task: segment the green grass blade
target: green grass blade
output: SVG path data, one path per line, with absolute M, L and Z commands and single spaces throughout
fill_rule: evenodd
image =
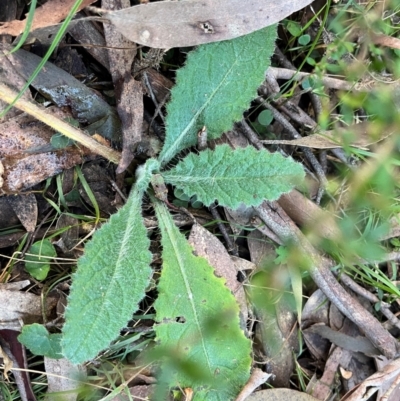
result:
M 30 6 L 28 14 L 24 31 L 20 39 L 17 44 L 9 53 L 10 55 L 19 49 L 20 49 L 29 35 L 36 9 L 37 0 L 32 0 Z
M 68 15 L 65 20 L 61 26 L 49 48 L 42 60 L 39 64 L 17 96 L 0 114 L 0 118 L 4 116 L 22 96 L 29 87 L 45 64 L 48 60 L 55 49 L 58 45 L 62 38 L 68 27 L 70 22 L 77 11 L 83 0 L 76 0 Z

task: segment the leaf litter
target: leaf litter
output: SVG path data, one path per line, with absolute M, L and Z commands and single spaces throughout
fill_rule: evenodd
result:
M 372 388 L 378 395 L 378 400 L 396 400 L 398 396 L 396 385 L 399 375 L 393 350 L 391 334 L 395 335 L 395 328 L 400 326 L 394 313 L 395 309 L 388 294 L 389 282 L 382 281 L 378 296 L 356 283 L 345 272 L 338 275 L 340 282 L 352 291 L 352 298 L 345 298 L 347 303 L 343 308 L 340 290 L 337 294 L 337 280 L 328 274 L 333 261 L 321 258 L 320 251 L 321 244 L 315 238 L 305 239 L 293 226 L 292 220 L 301 226 L 303 230 L 313 231 L 317 237 L 336 242 L 341 244 L 343 234 L 341 222 L 333 216 L 342 207 L 347 207 L 346 203 L 341 203 L 333 212 L 328 205 L 318 206 L 301 193 L 294 190 L 280 198 L 278 203 L 265 204 L 254 209 L 237 211 L 226 210 L 226 216 L 242 257 L 251 259 L 257 269 L 238 271 L 229 256 L 215 236 L 203 228 L 194 235 L 199 228 L 198 224 L 193 225 L 191 239 L 193 247 L 208 260 L 210 265 L 216 265 L 215 275 L 224 277 L 227 281 L 226 285 L 233 294 L 241 293 L 238 300 L 241 307 L 242 328 L 253 341 L 253 357 L 255 361 L 265 361 L 262 365 L 264 370 L 268 367 L 272 374 L 270 378 L 264 373 L 261 381 L 254 383 L 251 378 L 246 386 L 244 376 L 237 379 L 230 390 L 232 395 L 220 395 L 225 399 L 233 399 L 233 394 L 238 394 L 241 387 L 250 388 L 249 394 L 266 379 L 275 387 L 293 387 L 287 390 L 279 389 L 257 391 L 247 399 L 282 399 L 282 397 L 301 400 L 324 399 L 328 397 L 335 399 L 357 400 L 365 394 L 367 387 Z M 71 224 L 82 225 L 81 236 L 90 234 L 94 226 L 84 227 L 85 215 L 99 201 L 102 219 L 108 217 L 112 210 L 106 207 L 107 201 L 121 205 L 127 193 L 124 175 L 116 176 L 96 156 L 85 151 L 75 144 L 64 149 L 58 150 L 49 148 L 54 131 L 50 130 L 44 125 L 39 125 L 30 116 L 20 115 L 14 122 L 11 118 L 1 126 L 0 143 L 1 155 L 4 199 L 10 198 L 7 194 L 16 193 L 17 197 L 7 203 L 10 211 L 15 214 L 14 220 L 1 220 L 1 227 L 7 228 L 18 222 L 21 234 L 35 232 L 35 238 L 44 238 L 51 233 L 51 224 L 44 218 L 47 214 L 55 216 L 62 211 L 73 219 L 64 222 L 60 218 L 56 233 L 52 239 L 56 244 L 58 256 L 78 257 L 82 251 L 76 238 L 68 249 L 58 245 L 63 231 L 69 231 Z M 295 10 L 299 10 L 311 2 L 284 3 L 281 8 L 278 3 L 254 1 L 238 5 L 235 1 L 227 2 L 209 2 L 203 11 L 210 12 L 197 15 L 190 7 L 199 3 L 195 0 L 178 2 L 160 2 L 138 5 L 126 10 L 108 12 L 104 14 L 123 35 L 140 44 L 164 48 L 186 46 L 231 38 L 249 33 L 270 23 L 272 19 L 260 18 L 260 14 L 253 12 L 258 7 L 266 7 L 273 11 L 273 23 L 279 21 Z M 166 95 L 163 82 L 171 82 L 172 75 L 164 66 L 159 70 L 146 66 L 153 83 L 161 86 L 152 93 L 153 85 L 143 85 L 129 74 L 131 61 L 141 56 L 136 46 L 112 34 L 106 33 L 106 42 L 113 47 L 131 47 L 126 50 L 127 57 L 122 57 L 118 49 L 109 50 L 110 63 L 103 61 L 101 65 L 111 72 L 118 114 L 122 124 L 123 141 L 122 160 L 118 173 L 124 173 L 128 181 L 132 176 L 131 169 L 140 164 L 139 159 L 145 159 L 157 153 L 156 147 L 155 122 L 160 122 L 160 118 L 151 115 L 143 122 L 149 107 L 148 103 L 149 99 L 161 104 Z M 44 95 L 51 94 L 50 100 L 63 110 L 55 111 L 61 119 L 71 114 L 68 108 L 72 110 L 72 116 L 77 117 L 83 129 L 87 129 L 93 123 L 97 132 L 112 115 L 111 124 L 105 131 L 111 141 L 107 146 L 119 146 L 119 140 L 111 135 L 119 132 L 117 112 L 104 101 L 108 89 L 101 83 L 97 86 L 99 90 L 89 89 L 84 85 L 71 81 L 69 75 L 63 72 L 58 72 L 49 63 L 33 87 Z M 391 121 L 382 129 L 382 122 L 378 119 L 372 123 L 368 121 L 355 127 L 338 128 L 333 135 L 331 130 L 320 131 L 316 134 L 292 140 L 284 138 L 264 139 L 269 133 L 256 125 L 250 115 L 246 114 L 246 118 L 251 124 L 252 129 L 258 130 L 262 141 L 265 145 L 280 146 L 282 153 L 289 153 L 298 160 L 301 156 L 301 147 L 309 147 L 312 151 L 355 146 L 364 151 L 373 151 L 382 156 L 380 160 L 391 160 L 389 156 L 392 148 L 388 149 L 395 124 Z M 37 304 L 38 296 L 34 290 L 29 292 L 14 291 L 5 293 L 12 302 L 4 302 L 0 321 L 7 321 L 5 312 L 17 313 L 28 316 L 29 307 Z M 158 310 L 159 316 L 168 316 L 178 318 L 174 325 L 170 318 L 160 317 L 155 331 L 161 333 L 171 327 L 186 328 L 187 311 L 183 309 L 176 315 L 170 311 L 177 305 L 172 301 Z M 22 59 L 9 57 L 1 61 L 2 67 L 9 62 L 16 67 L 19 76 L 8 81 L 14 86 L 21 87 L 20 83 L 27 79 L 33 67 L 31 54 L 20 52 Z M 90 163 L 99 178 L 98 182 L 106 180 L 110 185 L 96 186 L 96 180 L 89 180 L 83 185 L 76 186 L 73 170 L 68 170 L 74 165 L 85 161 Z M 294 276 L 289 272 L 294 266 L 303 265 L 302 275 L 309 268 L 310 259 L 312 264 L 318 261 L 322 262 L 311 275 L 324 292 L 316 291 L 305 281 L 301 290 L 294 283 Z M 250 143 L 259 146 L 254 138 L 236 128 L 218 140 L 212 129 L 210 135 L 210 147 L 215 146 L 215 142 L 226 143 L 232 145 L 240 137 L 240 142 Z M 11 268 L 4 268 L 1 273 L 2 281 L 10 280 L 17 283 L 27 274 L 23 268 L 23 263 L 14 261 L 14 255 L 11 259 Z M 135 338 L 131 344 L 134 348 L 136 343 L 141 350 L 141 336 L 135 332 L 135 325 L 146 330 L 145 320 L 136 319 L 134 325 L 123 331 L 122 335 Z M 173 280 L 177 278 L 176 273 L 169 271 L 163 278 L 163 271 L 158 269 L 160 253 L 156 246 L 153 250 L 153 266 L 156 272 L 155 281 L 159 280 L 157 275 L 161 274 L 161 280 Z M 398 229 L 398 221 L 395 216 L 390 216 L 390 231 L 376 234 L 377 238 L 394 238 Z M 22 377 L 16 379 L 21 399 L 35 399 Z M 332 166 L 338 163 L 347 163 L 339 152 L 327 154 L 331 174 L 337 173 Z M 188 213 L 192 216 L 183 224 L 188 224 L 195 219 L 212 222 L 209 214 L 190 209 Z M 282 246 L 289 239 L 302 244 L 297 248 L 305 250 L 305 255 L 300 252 L 292 254 Z M 49 164 L 46 158 L 56 155 L 60 158 L 61 152 L 68 163 L 60 164 L 55 168 L 48 168 Z M 46 373 L 54 371 L 68 376 L 68 368 L 52 367 L 53 361 L 46 358 Z M 57 333 L 61 325 L 53 315 L 46 318 L 51 332 Z M 380 261 L 396 260 L 398 254 L 394 250 L 381 256 L 379 260 L 371 262 L 372 265 Z M 361 255 L 356 253 L 351 255 L 351 265 L 356 266 L 360 263 L 370 263 Z M 243 321 L 248 312 L 243 298 L 245 291 L 251 304 L 250 317 L 246 328 Z M 74 391 L 77 387 L 68 385 L 72 381 L 67 379 L 67 383 L 54 385 L 51 391 L 60 391 L 67 388 Z M 61 172 L 65 174 L 65 181 L 61 181 L 57 178 L 48 181 L 48 186 L 43 186 L 41 182 Z M 23 323 L 43 322 L 42 312 L 36 311 L 34 316 Z M 119 348 L 117 342 L 104 351 L 116 356 L 124 347 Z M 191 260 L 190 251 L 181 245 L 182 251 L 174 256 L 179 263 L 179 258 L 184 256 Z M 101 196 L 111 187 L 111 182 L 118 191 L 100 202 Z M 14 311 L 18 294 L 26 298 L 19 311 Z M 361 313 L 369 323 L 363 326 L 361 321 L 352 317 L 352 312 Z M 185 338 L 185 332 L 170 338 L 173 344 L 178 344 L 181 339 Z M 369 170 L 363 171 L 363 175 L 356 175 L 354 179 L 361 181 L 372 174 Z M 299 301 L 305 288 L 310 299 L 304 305 Z M 395 282 L 397 270 L 392 271 L 393 263 L 386 274 Z M 383 331 L 381 322 L 370 318 L 374 314 L 379 314 L 381 320 L 386 320 Z M 87 99 L 96 99 L 98 107 L 87 107 Z M 296 116 L 289 116 L 287 108 L 281 107 L 288 120 L 296 121 Z M 63 83 L 56 84 L 54 89 L 50 89 L 54 77 L 59 77 Z M 78 97 L 73 97 L 70 92 L 65 95 L 63 91 L 77 88 Z M 196 335 L 189 335 L 185 341 L 190 348 Z M 25 163 L 23 168 L 15 168 L 12 163 L 18 160 Z M 194 397 L 199 396 L 204 389 L 195 385 Z M 197 132 L 196 128 L 188 144 L 196 146 L 195 136 Z M 150 230 L 152 242 L 158 243 L 157 233 Z M 141 387 L 133 383 L 129 384 L 132 395 L 138 395 L 133 389 Z M 296 311 L 301 310 L 300 328 L 296 322 Z M 309 395 L 294 390 L 293 383 L 297 384 L 297 390 L 302 386 Z M 142 71 L 135 76 L 144 83 L 146 79 Z M 148 371 L 142 378 L 151 379 L 155 372 Z M 268 231 L 270 239 L 277 242 L 266 244 L 265 235 Z M 237 342 L 235 352 L 245 352 L 246 347 L 240 347 Z M 53 266 L 50 270 L 50 277 L 55 278 L 56 271 Z M 354 137 L 350 138 L 341 134 L 349 130 Z M 298 329 L 301 330 L 304 342 L 298 340 Z M 296 381 L 289 380 L 297 367 Z M 170 188 L 166 197 L 172 200 L 174 196 Z M 370 269 L 367 273 L 377 277 L 377 271 Z M 236 24 L 234 35 L 229 27 L 231 23 Z M 318 362 L 318 369 L 314 369 L 311 359 Z M 376 369 L 371 366 L 372 359 L 379 364 Z M 344 395 L 347 390 L 356 389 L 356 384 L 360 386 L 350 394 Z M 144 223 L 150 217 L 149 212 L 145 211 Z M 184 392 L 188 394 L 193 390 L 186 385 Z M 17 128 L 15 132 L 9 130 L 13 122 Z M 11 233 L 5 231 L 4 236 L 12 240 Z M 165 159 L 166 163 L 171 163 L 172 158 L 168 155 Z M 165 113 L 161 106 L 155 115 Z M 151 293 L 154 283 L 149 283 L 149 297 Z M 171 259 L 171 255 L 162 254 L 163 259 Z M 106 376 L 108 372 L 105 363 L 102 368 Z M 279 135 L 279 129 L 273 129 L 273 135 Z M 147 19 L 143 20 L 142 13 L 149 13 Z M 30 242 L 25 247 L 22 239 L 21 246 L 26 251 Z M 129 103 L 129 94 L 133 95 L 134 101 Z M 8 358 L 16 359 L 12 350 Z M 43 283 L 37 283 L 39 290 L 43 289 Z M 239 88 L 240 78 L 236 78 L 235 83 Z M 17 334 L 20 329 L 20 326 L 13 326 Z M 46 310 L 51 311 L 54 306 L 47 305 Z M 26 368 L 30 365 L 25 361 L 21 366 Z M 220 374 L 220 369 L 216 367 L 214 374 Z M 132 24 L 132 18 L 137 18 L 138 23 Z M 281 217 L 286 225 L 279 226 Z M 143 309 L 149 306 L 144 303 L 139 306 Z M 214 396 L 204 396 L 204 399 L 214 399 Z M 387 356 L 386 362 L 380 363 L 384 358 L 382 354 Z M 158 387 L 152 387 L 153 392 L 159 391 Z M 43 20 L 42 27 L 50 22 Z M 171 221 L 163 224 L 172 227 Z M 191 26 L 187 30 L 183 28 L 186 24 Z M 337 193 L 331 191 L 330 195 L 335 197 Z M 366 312 L 374 307 L 376 312 Z M 76 398 L 76 394 L 71 394 L 71 400 Z M 384 169 L 389 170 L 389 165 L 383 165 Z M 173 212 L 179 215 L 182 211 L 176 210 Z M 283 65 L 286 69 L 288 62 L 284 61 Z M 243 17 L 251 20 L 244 23 Z M 100 113 L 91 118 L 93 112 Z M 276 120 L 271 126 L 278 126 Z M 33 192 L 24 195 L 25 190 Z M 89 306 L 88 313 L 94 312 Z M 68 286 L 59 290 L 69 290 Z M 382 140 L 383 145 L 375 144 Z M 168 151 L 168 147 L 163 150 L 164 154 Z M 172 378 L 164 377 L 166 382 Z M 309 114 L 313 117 L 313 113 L 308 109 Z M 302 382 L 306 377 L 307 385 Z M 304 348 L 301 354 L 299 346 Z M 335 380 L 339 374 L 339 383 Z M 86 98 L 82 103 L 79 98 Z M 193 277 L 200 273 L 193 272 Z M 122 336 L 118 341 L 125 341 Z M 387 326 L 391 332 L 388 336 Z M 180 17 L 176 17 L 177 9 Z M 201 20 L 200 26 L 195 24 Z M 38 126 L 37 132 L 32 130 Z M 106 340 L 104 347 L 110 342 Z M 146 386 L 146 394 L 150 387 Z M 154 20 L 158 25 L 155 29 Z M 103 8 L 108 8 L 104 2 Z M 232 13 L 232 7 L 237 8 Z M 161 17 L 157 10 L 161 10 Z M 80 36 L 84 43 L 84 36 Z M 346 247 L 342 244 L 342 251 Z M 350 265 L 348 261 L 343 265 Z M 125 349 L 125 356 L 129 355 Z M 13 374 L 18 376 L 17 370 Z M 143 103 L 143 94 L 146 99 Z M 305 258 L 308 252 L 309 259 Z M 173 297 L 178 294 L 169 294 Z M 71 173 L 70 179 L 66 177 Z M 171 334 L 176 335 L 172 329 Z M 4 341 L 1 346 L 5 348 Z M 143 363 L 139 357 L 138 362 Z M 200 122 L 199 129 L 203 126 Z M 327 249 L 323 244 L 322 249 Z

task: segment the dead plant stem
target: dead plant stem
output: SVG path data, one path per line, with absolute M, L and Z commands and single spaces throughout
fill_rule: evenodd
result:
M 47 112 L 47 110 L 33 103 L 21 98 L 13 106 L 36 118 L 71 139 L 91 150 L 93 153 L 101 155 L 110 161 L 117 164 L 121 158 L 120 153 L 98 142 L 90 136 L 78 129 L 61 120 Z M 16 92 L 3 83 L 0 83 L 0 98 L 7 103 L 11 104 L 17 96 L 17 92 Z
M 314 281 L 327 297 L 339 310 L 359 327 L 376 347 L 388 358 L 391 359 L 397 354 L 398 343 L 376 318 L 372 315 L 338 283 L 330 269 L 334 265 L 331 261 L 321 256 L 287 215 L 277 202 L 265 202 L 260 206 L 255 208 L 255 212 L 272 231 L 279 236 L 284 243 L 290 243 L 296 246 L 307 259 L 309 262 L 309 273 Z

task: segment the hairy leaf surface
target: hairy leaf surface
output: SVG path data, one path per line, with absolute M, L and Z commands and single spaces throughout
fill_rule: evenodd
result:
M 139 191 L 144 192 L 147 190 L 152 178 L 154 172 L 158 172 L 160 167 L 159 161 L 153 158 L 149 158 L 143 165 L 138 166 L 136 173 L 136 179 L 135 186 Z
M 78 260 L 78 269 L 74 276 L 66 313 L 66 322 L 64 326 L 62 346 L 64 355 L 74 363 L 80 363 L 95 357 L 102 349 L 106 348 L 128 321 L 137 308 L 138 303 L 143 297 L 150 278 L 151 271 L 150 267 L 151 257 L 149 250 L 149 241 L 141 214 L 141 203 L 142 193 L 137 190 L 133 190 L 126 204 L 103 225 L 94 235 L 92 240 L 86 244 L 84 255 Z
M 159 323 L 156 327 L 157 339 L 159 343 L 158 348 L 163 353 L 164 369 L 169 375 L 168 386 L 191 387 L 195 393 L 194 400 L 221 401 L 233 400 L 249 378 L 251 343 L 244 335 L 239 325 L 239 309 L 235 299 L 224 283 L 224 279 L 216 277 L 212 268 L 204 258 L 194 256 L 192 248 L 177 228 L 164 205 L 156 200 L 155 207 L 162 236 L 162 248 L 163 268 L 158 288 L 159 296 L 155 303 L 156 317 Z
M 290 158 L 284 158 L 280 153 L 270 153 L 265 150 L 259 151 L 250 146 L 234 150 L 227 145 L 221 145 L 212 150 L 208 149 L 197 154 L 191 153 L 172 169 L 162 173 L 164 180 L 180 189 L 189 197 L 196 194 L 198 200 L 207 205 L 217 200 L 220 205 L 235 209 L 242 203 L 252 207 L 261 204 L 263 200 L 275 200 L 283 193 L 288 192 L 305 177 L 301 164 L 295 162 Z
M 276 36 L 276 26 L 271 26 L 242 37 L 227 41 L 209 44 L 200 46 L 188 55 L 186 66 L 177 71 L 176 85 L 171 92 L 171 100 L 167 106 L 166 133 L 165 143 L 159 158 L 162 164 L 169 162 L 176 154 L 185 148 L 197 144 L 197 133 L 202 127 L 206 126 L 209 138 L 217 138 L 225 131 L 231 129 L 234 122 L 240 120 L 244 111 L 248 108 L 250 103 L 256 95 L 256 91 L 264 78 L 264 74 L 270 63 L 270 58 L 274 51 L 274 44 Z

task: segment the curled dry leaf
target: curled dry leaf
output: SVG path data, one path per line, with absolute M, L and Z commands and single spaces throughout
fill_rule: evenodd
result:
M 364 396 L 369 388 L 372 394 L 372 391 L 377 393 L 376 399 L 379 401 L 394 401 L 399 399 L 399 393 L 398 386 L 400 375 L 400 359 L 395 359 L 389 363 L 381 370 L 372 375 L 357 387 L 354 392 L 348 394 L 341 399 L 344 401 L 356 401 L 365 399 Z
M 167 1 L 144 4 L 118 11 L 105 13 L 104 17 L 108 19 L 123 35 L 132 41 L 146 46 L 160 48 L 185 47 L 231 39 L 242 36 L 271 25 L 280 21 L 289 15 L 303 8 L 312 2 L 312 0 L 283 0 L 279 1 L 269 0 L 214 0 L 187 0 L 183 1 Z
M 377 143 L 385 139 L 395 131 L 395 128 L 382 132 L 380 127 L 369 122 L 363 123 L 355 124 L 346 128 L 338 128 L 335 130 L 322 132 L 318 132 L 314 134 L 296 139 L 290 140 L 263 140 L 262 143 L 267 144 L 275 144 L 299 146 L 317 149 L 331 149 L 349 146 L 353 146 L 360 149 L 368 149 L 370 145 Z

